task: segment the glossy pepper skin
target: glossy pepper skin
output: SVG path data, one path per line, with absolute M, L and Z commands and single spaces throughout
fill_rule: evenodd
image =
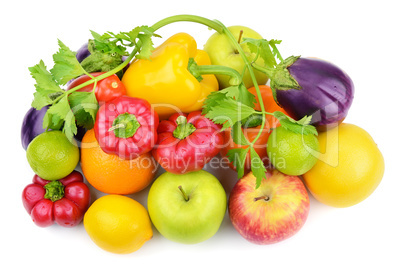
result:
M 125 160 L 134 159 L 140 155 L 151 151 L 157 140 L 157 129 L 159 121 L 158 115 L 152 109 L 150 103 L 143 99 L 126 96 L 121 96 L 111 101 L 106 103 L 99 108 L 94 125 L 95 136 L 100 146 L 105 153 L 114 154 Z
M 152 152 L 153 156 L 166 171 L 177 174 L 181 174 L 202 169 L 214 156 L 218 154 L 223 146 L 224 140 L 223 132 L 220 132 L 221 127 L 203 116 L 200 111 L 195 111 L 187 115 L 178 113 L 174 114 L 167 120 L 161 121 L 158 128 L 158 142 Z
M 45 180 L 36 175 L 33 178 L 33 183 L 26 186 L 23 191 L 22 196 L 23 205 L 36 225 L 42 227 L 47 227 L 56 223 L 61 226 L 66 227 L 73 227 L 79 224 L 82 220 L 84 215 L 90 204 L 90 192 L 88 187 L 83 181 L 83 177 L 81 173 L 77 171 L 74 171 L 63 179 L 56 181 L 51 181 Z
M 194 111 L 201 110 L 204 101 L 208 94 L 219 89 L 218 81 L 214 75 L 203 75 L 200 83 L 188 70 L 189 59 L 193 58 L 197 65 L 210 65 L 211 63 L 208 55 L 205 51 L 197 49 L 197 44 L 193 37 L 185 33 L 178 33 L 168 39 L 154 50 L 149 60 L 138 59 L 132 62 L 121 80 L 125 86 L 127 91 L 127 95 L 145 99 L 152 104 L 161 119 L 166 119 L 171 115 L 178 112 L 188 113 Z

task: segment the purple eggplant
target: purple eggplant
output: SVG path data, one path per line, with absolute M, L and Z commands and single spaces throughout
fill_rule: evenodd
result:
M 45 131 L 42 126 L 43 124 L 43 119 L 48 109 L 48 106 L 44 106 L 41 110 L 37 110 L 32 107 L 29 109 L 24 118 L 23 121 L 21 129 L 21 139 L 23 148 L 26 150 L 30 142 L 37 136 Z
M 319 130 L 325 130 L 333 127 L 339 124 L 345 118 L 352 103 L 354 95 L 354 86 L 350 77 L 338 67 L 331 63 L 323 60 L 311 58 L 290 57 L 277 66 L 278 73 L 283 73 L 271 78 L 271 87 L 275 93 L 277 102 L 290 116 L 297 120 L 302 118 L 307 115 L 312 115 L 311 123 Z
M 77 60 L 81 63 L 82 61 L 90 55 L 90 51 L 88 49 L 88 43 L 83 44 L 78 50 L 77 49 L 76 56 Z

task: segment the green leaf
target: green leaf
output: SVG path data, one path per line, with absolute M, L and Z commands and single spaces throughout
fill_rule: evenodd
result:
M 260 157 L 257 153 L 253 147 L 250 148 L 251 166 L 251 170 L 253 174 L 256 178 L 256 189 L 258 189 L 261 184 L 262 180 L 262 179 L 266 178 L 265 172 L 266 174 L 266 169 Z
M 238 101 L 252 108 L 254 108 L 254 103 L 256 103 L 256 99 L 254 95 L 248 91 L 249 90 L 245 87 L 244 83 L 241 83 L 238 87 Z
M 53 59 L 55 64 L 53 68 L 50 71 L 54 79 L 58 84 L 64 85 L 70 80 L 79 76 L 85 73 L 85 71 L 82 67 L 78 61 L 74 52 L 72 51 L 59 40 L 58 41 L 59 47 L 59 51 L 53 55 Z
M 242 120 L 250 115 L 255 113 L 254 109 L 239 102 L 233 99 L 229 98 L 225 98 L 217 102 L 216 106 L 214 106 L 204 115 L 215 123 L 222 124 L 222 131 L 232 126 L 237 122 Z
M 306 116 L 301 119 L 297 121 L 284 114 L 285 113 L 278 111 L 273 112 L 274 117 L 278 119 L 282 127 L 286 129 L 295 133 L 308 135 L 311 134 L 318 135 L 318 133 L 315 127 L 311 125 L 309 125 L 311 121 L 312 116 Z
M 245 136 L 242 130 L 242 126 L 241 121 L 239 121 L 235 123 L 232 128 L 231 135 L 232 137 L 234 142 L 239 145 L 249 145 L 249 142 Z
M 233 165 L 236 169 L 238 176 L 238 178 L 242 178 L 244 175 L 244 167 L 246 158 L 248 153 L 250 149 L 249 147 L 245 148 L 239 148 L 231 149 L 227 152 L 227 156 L 229 160 Z
M 252 53 L 255 53 L 256 55 L 264 60 L 264 63 L 267 67 L 272 68 L 276 66 L 277 65 L 276 58 L 280 59 L 282 62 L 282 58 L 276 46 L 276 45 L 281 43 L 281 40 L 276 40 L 272 39 L 270 40 L 262 39 L 244 38 L 242 43 L 246 43 Z
M 221 101 L 227 98 L 230 99 L 237 99 L 238 97 L 239 91 L 237 86 L 231 86 L 218 91 L 215 91 L 209 94 L 204 102 L 202 113 L 205 114 L 209 112 L 213 107 L 218 105 L 220 101 Z
M 36 91 L 34 94 L 34 99 L 31 105 L 35 108 L 39 110 L 45 106 L 50 105 L 55 100 L 50 97 L 55 93 L 60 94 L 64 92 L 53 78 L 51 73 L 47 69 L 43 61 L 41 59 L 40 63 L 28 68 L 32 77 L 35 79 L 36 83 L 35 85 Z
M 95 96 L 94 92 L 79 92 L 75 91 L 69 95 L 69 100 L 71 108 L 76 119 L 76 124 L 85 128 L 88 129 L 92 129 L 96 118 L 96 114 L 98 110 L 98 103 Z

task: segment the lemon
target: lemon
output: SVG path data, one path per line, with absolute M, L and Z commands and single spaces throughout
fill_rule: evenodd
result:
M 318 159 L 316 153 L 319 149 L 319 145 L 317 137 L 313 134 L 301 134 L 288 130 L 282 126 L 279 126 L 272 131 L 268 140 L 267 149 L 267 153 L 272 165 L 278 170 L 285 174 L 297 176 L 303 174 L 312 168 L 316 163 Z
M 373 193 L 381 181 L 384 173 L 384 159 L 379 149 L 369 133 L 357 126 L 352 124 L 342 123 L 337 127 L 326 132 L 322 132 L 318 136 L 321 154 L 318 161 L 314 167 L 303 176 L 307 187 L 314 197 L 319 201 L 330 206 L 337 207 L 348 207 L 357 204 L 365 199 Z
M 153 235 L 150 218 L 147 211 L 144 206 L 129 197 L 118 195 L 107 195 L 101 197 L 94 202 L 87 211 L 83 221 L 85 229 L 91 239 L 102 249 L 112 253 L 125 254 L 131 253 L 142 247 L 145 242 L 151 239 Z
M 58 180 L 70 174 L 76 167 L 79 161 L 79 150 L 75 141 L 70 142 L 63 132 L 56 130 L 51 131 L 47 131 L 34 138 L 28 146 L 26 154 L 28 162 L 35 173 L 40 177 L 46 180 Z

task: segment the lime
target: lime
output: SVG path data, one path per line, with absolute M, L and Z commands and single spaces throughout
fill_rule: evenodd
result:
M 46 180 L 55 180 L 63 178 L 72 172 L 78 164 L 79 158 L 79 150 L 75 141 L 70 142 L 63 132 L 56 130 L 51 131 L 47 131 L 35 137 L 29 145 L 26 153 L 28 162 L 35 173 L 40 177 Z
M 317 137 L 313 134 L 301 134 L 288 130 L 282 126 L 275 128 L 268 139 L 267 152 L 272 165 L 278 170 L 284 174 L 297 176 L 305 173 L 315 165 L 318 159 L 316 154 L 319 150 L 319 145 Z

